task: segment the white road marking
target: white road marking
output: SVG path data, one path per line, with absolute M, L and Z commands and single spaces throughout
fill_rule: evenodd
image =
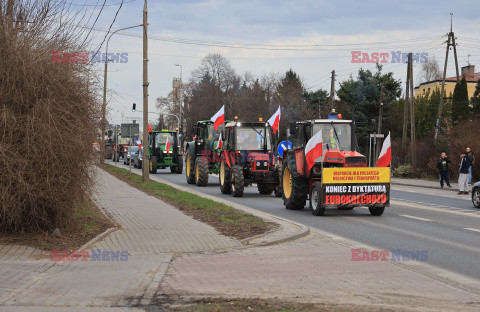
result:
M 480 229 L 470 228 L 463 228 L 466 230 L 478 232 L 480 232 Z
M 429 222 L 433 220 L 429 219 L 408 215 L 399 215 L 403 217 L 404 217 L 418 220 L 423 221 Z

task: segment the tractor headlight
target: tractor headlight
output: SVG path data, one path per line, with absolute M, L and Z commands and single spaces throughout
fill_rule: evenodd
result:
M 266 160 L 264 163 L 265 168 L 266 167 L 268 166 L 268 162 Z
M 314 166 L 312 170 L 314 175 L 321 175 L 322 171 L 321 173 L 321 167 L 319 166 Z
M 260 167 L 261 166 L 261 162 L 257 161 L 256 164 L 257 167 Z

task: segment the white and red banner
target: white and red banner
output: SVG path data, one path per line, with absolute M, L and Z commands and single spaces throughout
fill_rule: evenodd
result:
M 220 110 L 211 118 L 211 121 L 215 123 L 214 124 L 213 128 L 216 130 L 218 130 L 218 127 L 224 123 L 224 106 L 222 106 Z
M 377 167 L 386 167 L 390 166 L 392 158 L 391 150 L 391 146 L 390 131 L 389 133 L 385 140 L 384 140 L 380 155 L 378 160 L 376 164 Z
M 273 133 L 276 134 L 279 128 L 280 117 L 281 115 L 281 110 L 280 105 L 278 109 L 275 113 L 268 121 L 269 124 L 271 125 Z
M 220 133 L 217 144 L 216 149 L 221 149 L 223 145 L 222 138 L 222 134 Z
M 169 151 L 171 147 L 171 146 L 168 136 L 166 142 L 165 147 L 165 151 Z
M 323 155 L 322 136 L 322 131 L 321 128 L 319 132 L 318 132 L 307 142 L 305 151 L 306 155 L 307 172 L 310 172 L 311 168 L 313 167 L 315 163 L 315 159 Z

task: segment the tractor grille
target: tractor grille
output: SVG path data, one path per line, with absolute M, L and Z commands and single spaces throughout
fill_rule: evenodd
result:
M 361 156 L 356 156 L 354 157 L 347 157 L 345 158 L 345 162 L 346 164 L 350 164 L 354 163 L 359 164 L 359 163 L 364 164 L 366 163 L 366 158 Z

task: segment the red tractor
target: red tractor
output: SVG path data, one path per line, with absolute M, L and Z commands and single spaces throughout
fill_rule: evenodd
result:
M 323 215 L 326 207 L 349 210 L 357 206 L 368 206 L 370 213 L 376 216 L 383 214 L 384 208 L 388 205 L 390 186 L 389 168 L 367 168 L 367 161 L 365 156 L 355 151 L 354 144 L 354 134 L 352 130 L 353 121 L 349 120 L 333 119 L 320 119 L 296 122 L 290 122 L 290 137 L 294 148 L 285 151 L 283 157 L 283 164 L 281 174 L 281 182 L 284 204 L 287 209 L 300 210 L 304 208 L 308 199 L 313 215 Z M 321 130 L 322 133 L 323 156 L 316 159 L 313 167 L 307 172 L 305 149 L 308 140 Z

